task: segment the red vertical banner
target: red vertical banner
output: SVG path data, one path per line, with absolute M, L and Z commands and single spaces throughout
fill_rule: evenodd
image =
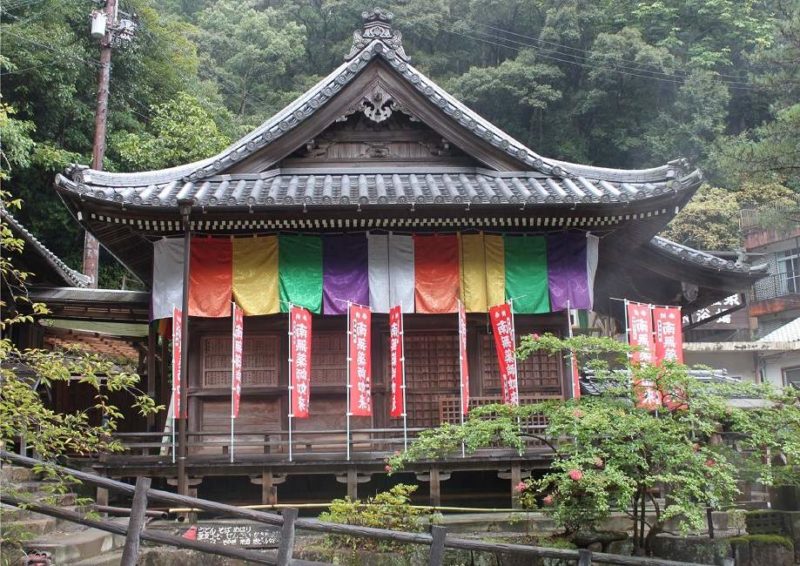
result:
M 371 312 L 369 307 L 351 304 L 349 314 L 350 325 L 349 332 L 349 352 L 350 356 L 349 367 L 350 402 L 349 412 L 353 416 L 372 416 L 371 383 Z
M 181 400 L 180 394 L 181 376 L 181 361 L 182 339 L 182 311 L 176 307 L 173 308 L 172 333 L 172 396 L 173 418 L 183 418 L 180 412 Z
M 513 318 L 509 304 L 505 303 L 490 308 L 489 313 L 496 346 L 502 387 L 503 400 L 504 404 L 519 405 L 519 400 L 516 367 L 513 325 Z
M 640 350 L 632 352 L 632 356 L 631 361 L 635 363 L 649 364 L 653 363 L 655 347 L 653 335 L 653 329 L 651 313 L 651 305 L 629 302 L 627 305 L 628 341 L 631 346 L 639 346 Z
M 458 307 L 459 352 L 460 364 L 461 409 L 462 415 L 467 415 L 469 408 L 469 400 L 470 396 L 469 385 L 469 376 L 467 352 L 467 334 L 466 313 L 464 303 L 459 300 Z
M 639 346 L 641 350 L 632 352 L 631 361 L 635 363 L 646 364 L 652 364 L 654 360 L 655 343 L 654 343 L 651 305 L 645 304 L 628 302 L 627 305 L 628 341 L 631 346 Z M 655 383 L 648 380 L 634 380 L 633 389 L 638 398 L 637 407 L 653 411 L 662 405 L 662 396 Z
M 403 383 L 403 343 L 402 339 L 403 327 L 403 319 L 400 305 L 390 308 L 389 315 L 390 345 L 390 372 L 391 394 L 391 404 L 390 417 L 401 417 L 405 412 L 404 400 L 402 387 Z
M 243 310 L 238 307 L 236 303 L 232 303 L 233 314 L 232 318 L 233 322 L 232 333 L 232 372 L 231 389 L 232 393 L 231 418 L 237 418 L 239 413 L 240 400 L 241 396 L 242 372 L 243 334 Z
M 308 418 L 309 413 L 311 364 L 312 344 L 312 316 L 308 310 L 297 306 L 291 306 L 290 315 L 292 328 L 291 335 L 291 372 L 290 376 L 293 395 L 291 410 L 293 418 Z
M 653 310 L 653 322 L 655 330 L 655 363 L 658 364 L 663 360 L 683 363 L 683 352 L 681 320 L 682 320 L 680 307 L 655 307 Z

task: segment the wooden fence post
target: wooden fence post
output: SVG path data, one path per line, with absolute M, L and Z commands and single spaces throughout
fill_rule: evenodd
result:
M 445 541 L 447 533 L 447 529 L 444 527 L 435 525 L 431 527 L 431 534 L 432 538 L 430 550 L 429 566 L 440 566 L 443 564 L 445 549 Z
M 292 559 L 295 534 L 295 524 L 298 514 L 298 509 L 294 508 L 287 508 L 282 511 L 283 521 L 284 521 L 282 529 L 277 561 L 278 566 L 290 566 Z
M 592 551 L 585 549 L 579 549 L 578 566 L 590 566 L 592 563 Z
M 134 496 L 131 509 L 125 543 L 121 560 L 121 566 L 136 566 L 139 556 L 140 536 L 145 524 L 147 501 L 147 493 L 150 488 L 151 482 L 150 477 L 137 477 Z

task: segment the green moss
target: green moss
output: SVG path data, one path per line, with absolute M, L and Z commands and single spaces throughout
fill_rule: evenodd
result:
M 755 535 L 738 536 L 727 539 L 731 545 L 749 544 L 754 543 L 759 544 L 770 545 L 774 544 L 783 546 L 791 550 L 794 548 L 794 544 L 790 538 L 784 536 L 771 534 L 753 534 Z

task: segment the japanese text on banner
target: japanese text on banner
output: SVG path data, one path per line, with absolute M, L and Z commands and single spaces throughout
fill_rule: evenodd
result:
M 402 315 L 400 306 L 391 307 L 389 314 L 390 340 L 390 372 L 391 394 L 391 406 L 390 417 L 401 417 L 405 412 L 404 401 L 402 387 L 403 365 L 403 343 L 402 338 L 403 326 Z
M 469 376 L 467 352 L 467 336 L 466 313 L 464 304 L 459 301 L 458 318 L 459 340 L 460 371 L 461 403 L 461 409 L 462 415 L 467 415 L 469 408 L 469 399 L 470 395 L 469 384 Z
M 490 308 L 490 317 L 495 340 L 496 351 L 498 358 L 504 404 L 519 405 L 518 382 L 514 340 L 513 318 L 509 304 L 502 304 Z
M 231 418 L 238 418 L 240 402 L 241 395 L 242 373 L 243 330 L 243 311 L 233 302 L 233 319 L 232 342 L 232 380 L 231 384 L 232 390 L 232 397 Z
M 356 416 L 372 416 L 371 383 L 371 312 L 369 308 L 356 305 L 350 305 L 350 349 L 349 379 L 350 383 L 350 414 Z
M 309 414 L 312 334 L 312 316 L 308 310 L 300 307 L 292 306 L 290 313 L 292 331 L 291 340 L 291 383 L 293 391 L 291 413 L 294 418 L 307 418 Z
M 683 363 L 683 347 L 682 342 L 681 311 L 680 307 L 655 307 L 653 310 L 653 317 L 655 329 L 655 363 L 657 364 L 664 360 Z
M 182 311 L 177 308 L 173 308 L 172 333 L 172 400 L 173 414 L 174 418 L 186 418 L 180 413 L 181 401 L 180 391 L 181 383 L 181 362 L 182 340 Z
M 640 350 L 632 352 L 631 361 L 635 363 L 652 364 L 654 360 L 654 344 L 651 305 L 636 303 L 627 303 L 628 341 L 631 346 L 638 346 Z M 652 410 L 659 408 L 662 404 L 661 393 L 653 382 L 648 380 L 634 380 L 633 387 L 638 400 L 637 407 Z

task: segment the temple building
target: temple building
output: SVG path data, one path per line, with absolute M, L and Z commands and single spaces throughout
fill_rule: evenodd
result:
M 623 316 L 622 299 L 682 307 L 688 313 L 750 287 L 762 271 L 685 247 L 656 235 L 693 196 L 703 179 L 701 173 L 681 158 L 650 169 L 622 170 L 571 163 L 541 156 L 467 108 L 411 65 L 389 12 L 369 10 L 342 65 L 265 123 L 217 155 L 165 170 L 115 173 L 74 166 L 56 178 L 55 188 L 72 214 L 116 258 L 144 282 L 150 293 L 150 316 L 143 314 L 140 294 L 117 301 L 104 319 L 151 322 L 145 373 L 147 389 L 161 403 L 170 404 L 169 341 L 157 336 L 188 291 L 187 456 L 184 473 L 190 485 L 218 476 L 245 476 L 262 485 L 264 502 L 275 500 L 276 486 L 288 476 L 335 475 L 355 495 L 358 483 L 383 474 L 385 455 L 402 448 L 402 421 L 389 415 L 388 309 L 399 304 L 404 313 L 408 433 L 460 419 L 457 301 L 466 305 L 471 406 L 500 401 L 499 371 L 487 315 L 488 307 L 512 300 L 517 337 L 531 332 L 565 334 L 582 319 L 585 332 L 619 333 Z M 345 456 L 347 335 L 346 304 L 368 305 L 372 311 L 372 417 L 354 417 L 347 436 L 353 453 Z M 310 418 L 294 420 L 293 461 L 288 461 L 288 305 L 300 305 L 313 313 Z M 430 485 L 431 499 L 440 501 L 440 482 L 453 473 L 483 471 L 514 481 L 547 462 L 547 452 L 533 442 L 524 456 L 498 449 L 421 464 L 412 470 Z M 177 477 L 163 415 L 128 433 L 129 452 L 94 464 L 116 478 L 144 474 L 172 479 Z M 522 404 L 572 395 L 565 360 L 538 355 L 519 362 L 519 394 Z M 236 425 L 236 459 L 228 461 L 231 397 L 231 301 L 245 311 L 242 398 Z M 184 227 L 190 232 L 188 280 L 184 286 Z M 57 309 L 76 308 L 64 294 L 51 297 Z

